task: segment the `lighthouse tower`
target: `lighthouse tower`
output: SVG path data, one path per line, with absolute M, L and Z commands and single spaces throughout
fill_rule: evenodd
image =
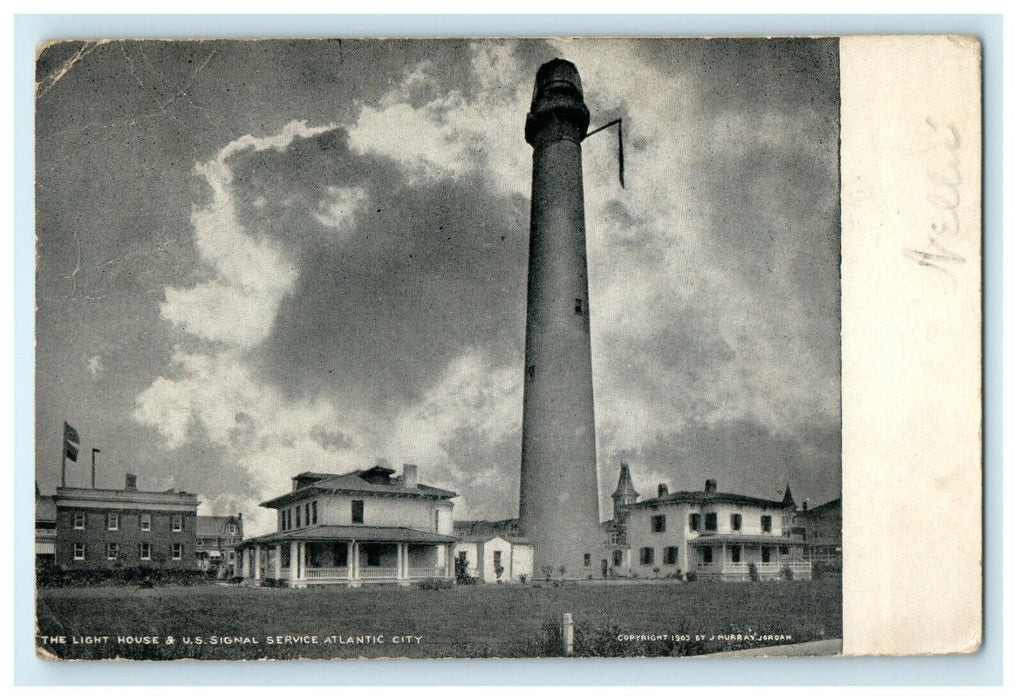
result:
M 575 65 L 558 58 L 539 67 L 525 131 L 526 140 L 534 148 L 529 258 L 519 532 L 534 542 L 534 576 L 542 575 L 547 569 L 577 578 L 590 574 L 603 539 L 599 518 L 589 304 L 581 151 L 581 140 L 586 136 L 590 115 L 584 102 L 581 81 Z

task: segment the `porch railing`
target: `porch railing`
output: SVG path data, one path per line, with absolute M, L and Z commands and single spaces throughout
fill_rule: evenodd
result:
M 359 569 L 359 578 L 362 580 L 385 580 L 398 579 L 399 575 L 399 569 L 395 567 L 366 566 Z
M 754 564 L 760 576 L 771 577 L 780 577 L 784 568 L 788 568 L 792 570 L 794 577 L 809 576 L 811 572 L 811 564 L 807 562 L 755 562 Z M 698 563 L 696 572 L 703 574 L 749 575 L 750 562 L 715 562 L 711 563 Z
M 312 580 L 337 579 L 348 579 L 348 567 L 317 567 L 319 568 L 308 567 L 305 571 L 306 578 Z

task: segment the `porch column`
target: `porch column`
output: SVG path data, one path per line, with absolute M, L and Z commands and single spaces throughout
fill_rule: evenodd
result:
M 250 547 L 245 547 L 240 550 L 241 562 L 241 574 L 244 580 L 250 578 L 249 572 L 250 552 Z
M 254 568 L 255 580 L 263 580 L 262 557 L 262 552 L 263 548 L 261 546 L 257 545 L 254 552 L 255 562 Z
M 353 576 L 352 575 L 353 585 L 360 585 L 361 576 L 360 567 L 360 547 L 358 541 L 353 541 L 353 558 L 352 562 Z
M 281 561 L 282 547 L 280 543 L 274 546 L 274 579 L 281 579 Z
M 347 544 L 347 577 L 350 582 L 353 580 L 355 571 L 354 556 L 354 542 L 350 540 Z
M 454 544 L 449 543 L 445 545 L 445 578 L 449 579 L 454 577 Z M 481 568 L 481 576 L 482 574 L 482 562 L 478 562 L 478 564 Z
M 298 543 L 299 549 L 299 577 L 301 581 L 307 579 L 306 543 L 307 542 L 301 541 Z
M 723 541 L 722 556 L 722 561 L 720 566 L 720 570 L 724 576 L 726 569 L 726 564 L 728 560 L 727 555 L 727 546 Z M 741 550 L 741 556 L 742 554 L 742 548 Z
M 408 580 L 410 576 L 409 567 L 409 547 L 408 543 L 399 543 L 399 550 L 400 570 L 399 572 L 400 578 Z
M 299 548 L 297 540 L 289 543 L 290 551 L 290 558 L 289 577 L 293 582 L 298 580 L 299 576 Z

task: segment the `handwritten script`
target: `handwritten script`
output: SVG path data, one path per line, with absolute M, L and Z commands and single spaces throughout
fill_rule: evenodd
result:
M 934 268 L 951 275 L 952 268 L 964 264 L 965 258 L 950 248 L 960 239 L 961 225 L 959 209 L 962 199 L 960 189 L 962 178 L 960 167 L 960 157 L 961 137 L 954 123 L 940 124 L 930 116 L 925 122 L 937 144 L 940 155 L 937 166 L 928 170 L 928 180 L 932 187 L 926 199 L 934 209 L 936 218 L 930 225 L 927 236 L 928 244 L 920 248 L 904 248 L 904 254 L 919 265 Z

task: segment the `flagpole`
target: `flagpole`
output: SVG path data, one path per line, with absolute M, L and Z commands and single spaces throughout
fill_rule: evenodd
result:
M 66 462 L 66 444 L 62 438 L 62 445 L 61 449 L 62 455 L 61 480 L 61 487 L 64 488 L 65 486 Z

